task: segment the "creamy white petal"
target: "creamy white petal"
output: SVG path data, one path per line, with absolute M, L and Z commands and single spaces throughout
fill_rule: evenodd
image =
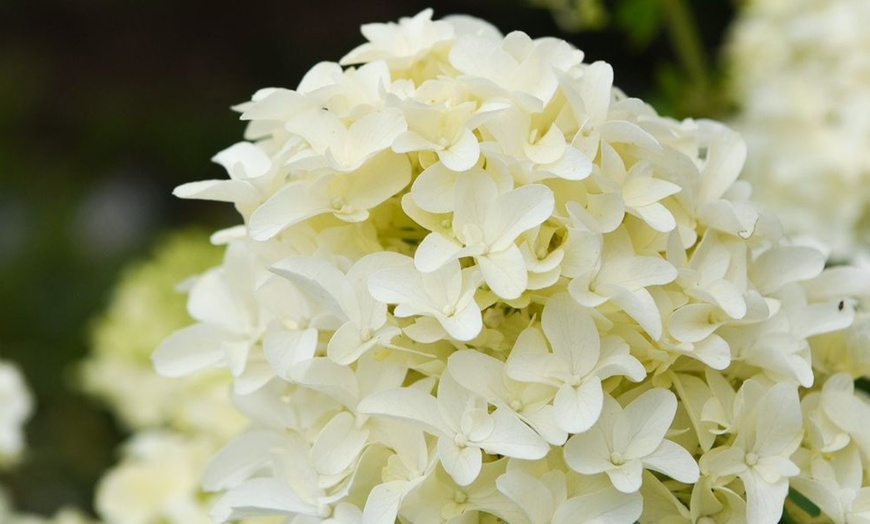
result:
M 700 473 L 698 466 L 691 454 L 683 447 L 669 440 L 663 440 L 656 450 L 643 458 L 643 463 L 646 468 L 662 473 L 674 479 L 684 483 L 692 484 L 698 481 Z
M 377 392 L 361 400 L 357 409 L 359 413 L 378 415 L 407 421 L 417 424 L 424 430 L 432 434 L 448 436 L 452 439 L 453 433 L 440 416 L 440 412 L 435 398 L 425 392 L 412 388 L 399 388 L 399 389 Z
M 598 331 L 587 309 L 579 305 L 566 294 L 562 293 L 550 298 L 542 315 L 542 326 L 553 350 L 567 365 L 566 372 L 582 377 L 588 374 L 598 361 L 600 353 L 600 340 Z
M 677 402 L 675 395 L 668 390 L 660 388 L 653 388 L 635 399 L 625 407 L 624 413 L 627 419 L 631 424 L 631 440 L 625 455 L 635 458 L 645 457 L 654 451 L 663 440 L 676 412 Z
M 512 246 L 502 251 L 489 253 L 490 254 L 474 257 L 485 281 L 492 291 L 501 298 L 510 300 L 519 297 L 526 289 L 528 282 L 528 274 L 522 254 L 518 247 Z
M 469 170 L 477 164 L 480 154 L 480 145 L 477 138 L 472 131 L 468 129 L 464 129 L 460 135 L 459 140 L 445 149 L 438 151 L 438 157 L 442 164 L 453 172 L 463 172 Z
M 313 443 L 311 450 L 312 463 L 320 475 L 337 475 L 342 473 L 352 466 L 366 444 L 369 430 L 357 428 L 355 418 L 350 412 L 343 412 L 332 418 L 323 428 Z
M 641 462 L 637 460 L 632 460 L 621 465 L 613 469 L 610 469 L 605 472 L 608 476 L 616 489 L 623 493 L 629 494 L 637 492 L 640 488 L 642 484 L 642 476 L 643 468 Z
M 554 412 L 558 426 L 568 433 L 582 433 L 594 425 L 600 415 L 603 403 L 603 393 L 600 382 L 597 377 L 593 376 L 579 386 L 573 387 L 569 385 L 564 385 L 558 390 L 553 404 Z
M 528 460 L 536 460 L 544 457 L 550 449 L 549 445 L 536 433 L 530 428 L 524 424 L 513 414 L 506 410 L 497 409 L 492 415 L 495 424 L 491 434 L 479 443 L 480 447 L 490 453 Z
M 159 374 L 170 377 L 180 377 L 216 364 L 222 361 L 225 355 L 222 346 L 223 338 L 221 333 L 212 326 L 204 324 L 197 324 L 176 331 L 160 344 L 152 356 L 152 361 L 155 369 Z
M 482 464 L 481 451 L 478 447 L 470 446 L 460 447 L 456 445 L 451 437 L 447 437 L 438 439 L 438 452 L 441 463 L 445 470 L 459 486 L 466 486 L 472 483 L 476 479 L 480 472 Z
M 490 208 L 485 224 L 484 236 L 491 249 L 497 251 L 502 250 L 514 243 L 516 238 L 523 232 L 539 225 L 548 219 L 554 210 L 554 197 L 552 191 L 545 186 L 537 184 L 523 186 L 508 192 L 498 197 Z
M 244 518 L 272 515 L 316 515 L 318 511 L 317 506 L 302 499 L 290 486 L 276 479 L 264 478 L 250 480 L 231 489 L 217 500 L 212 507 L 210 513 L 215 522 L 221 523 Z
M 249 142 L 239 142 L 220 152 L 211 159 L 225 168 L 232 179 L 243 180 L 241 179 L 257 178 L 267 173 L 270 169 L 272 165 L 272 161 L 262 149 Z
M 782 515 L 784 502 L 788 493 L 788 479 L 783 479 L 774 484 L 769 484 L 750 472 L 741 476 L 746 492 L 748 522 L 762 524 L 776 524 Z

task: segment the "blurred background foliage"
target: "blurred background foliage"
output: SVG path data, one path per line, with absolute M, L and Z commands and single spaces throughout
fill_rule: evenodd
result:
M 629 94 L 651 100 L 662 113 L 674 116 L 721 116 L 728 108 L 720 89 L 716 57 L 735 6 L 728 0 L 388 0 L 372 3 L 347 0 L 231 2 L 195 0 L 3 0 L 0 5 L 0 314 L 0 358 L 19 363 L 37 398 L 38 410 L 26 428 L 30 449 L 19 469 L 0 475 L 0 484 L 10 492 L 18 509 L 47 514 L 66 504 L 90 510 L 94 484 L 105 469 L 117 459 L 116 445 L 124 438 L 119 425 L 101 405 L 76 391 L 76 364 L 89 349 L 89 326 L 109 300 L 111 287 L 123 266 L 147 253 L 165 232 L 191 223 L 214 229 L 234 224 L 237 218 L 229 205 L 174 200 L 170 191 L 181 182 L 226 176 L 209 158 L 240 139 L 244 126 L 228 108 L 266 86 L 294 87 L 307 69 L 321 60 L 336 60 L 361 42 L 360 23 L 391 21 L 433 6 L 436 16 L 463 12 L 489 20 L 503 31 L 522 30 L 533 36 L 557 36 L 571 41 L 586 53 L 587 61 L 606 60 L 614 66 L 616 83 Z

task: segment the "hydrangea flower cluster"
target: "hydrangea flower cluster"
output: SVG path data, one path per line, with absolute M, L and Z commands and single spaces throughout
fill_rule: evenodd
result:
M 870 261 L 870 143 L 870 34 L 870 4 L 863 0 L 795 0 L 786 2 L 753 0 L 742 9 L 732 28 L 728 51 L 733 96 L 743 109 L 734 125 L 746 136 L 750 152 L 745 175 L 756 189 L 758 198 L 777 213 L 791 232 L 810 233 L 826 240 L 833 249 L 833 255 L 840 260 Z
M 232 202 L 245 223 L 213 235 L 213 242 L 227 245 L 223 264 L 202 274 L 190 288 L 188 311 L 197 323 L 177 331 L 160 345 L 152 358 L 159 373 L 175 377 L 219 367 L 231 374 L 234 400 L 252 423 L 216 455 L 204 474 L 205 488 L 223 493 L 211 511 L 216 522 L 274 514 L 301 523 L 486 522 L 535 523 L 778 522 L 790 486 L 799 489 L 840 522 L 866 516 L 870 497 L 861 474 L 870 459 L 870 433 L 857 422 L 870 407 L 854 390 L 853 379 L 866 371 L 870 346 L 857 295 L 870 294 L 870 277 L 855 267 L 826 268 L 824 253 L 783 236 L 778 223 L 749 200 L 750 186 L 738 178 L 747 152 L 740 136 L 717 122 L 668 119 L 613 86 L 613 69 L 604 62 L 585 63 L 583 53 L 563 41 L 514 32 L 504 36 L 484 21 L 459 16 L 433 21 L 430 10 L 394 23 L 364 25 L 367 41 L 336 63 L 319 63 L 308 72 L 296 89 L 264 89 L 238 108 L 249 123 L 245 138 L 214 157 L 230 178 L 189 183 L 175 189 L 179 197 Z

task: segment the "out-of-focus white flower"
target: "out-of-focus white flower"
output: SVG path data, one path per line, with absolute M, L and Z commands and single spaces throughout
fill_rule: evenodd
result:
M 0 361 L 0 467 L 16 461 L 24 449 L 25 445 L 23 426 L 33 411 L 33 400 L 17 367 L 8 362 Z
M 126 445 L 122 461 L 104 476 L 99 485 L 95 503 L 99 512 L 107 522 L 122 524 L 148 524 L 161 521 L 176 523 L 207 524 L 209 519 L 198 499 L 200 475 L 213 448 L 207 441 L 187 440 L 180 436 L 169 433 L 144 432 L 137 435 Z
M 797 0 L 790 2 L 754 0 L 741 10 L 731 32 L 728 54 L 733 95 L 742 109 L 734 124 L 746 136 L 750 153 L 745 176 L 753 183 L 757 197 L 781 216 L 787 229 L 793 233 L 816 235 L 832 247 L 834 257 L 843 260 L 866 259 L 870 250 L 870 152 L 866 145 L 870 139 L 870 37 L 866 29 L 870 16 L 870 5 L 862 0 Z
M 251 425 L 229 441 L 206 469 L 205 488 L 220 492 L 211 514 L 216 521 L 271 515 L 297 523 L 490 522 L 659 522 L 659 517 L 682 521 L 775 522 L 790 480 L 801 472 L 792 460 L 799 447 L 812 454 L 844 438 L 864 442 L 825 399 L 816 410 L 814 393 L 861 403 L 859 394 L 839 383 L 858 376 L 868 353 L 854 321 L 864 315 L 859 295 L 870 295 L 870 276 L 860 269 L 825 269 L 824 253 L 784 236 L 778 222 L 749 199 L 752 187 L 738 178 L 747 154 L 741 136 L 715 121 L 669 120 L 613 86 L 613 69 L 603 62 L 583 63 L 583 53 L 560 40 L 515 32 L 502 36 L 487 23 L 462 16 L 433 21 L 429 10 L 395 23 L 364 26 L 368 41 L 338 63 L 317 64 L 295 89 L 265 89 L 241 106 L 250 143 L 235 144 L 214 159 L 228 170 L 229 180 L 184 184 L 176 194 L 235 203 L 243 223 L 213 237 L 228 246 L 223 265 L 207 272 L 192 286 L 188 306 L 195 323 L 170 335 L 153 356 L 158 372 L 174 376 L 226 368 L 234 399 Z M 803 426 L 819 425 L 819 438 L 801 439 Z M 834 363 L 844 351 L 853 357 L 849 363 Z

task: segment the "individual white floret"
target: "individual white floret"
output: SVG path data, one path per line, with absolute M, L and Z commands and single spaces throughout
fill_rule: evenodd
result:
M 735 415 L 732 431 L 736 436 L 732 444 L 715 448 L 705 454 L 700 461 L 702 471 L 718 483 L 719 479 L 736 476 L 742 479 L 746 493 L 748 521 L 761 524 L 778 522 L 783 510 L 783 504 L 788 492 L 789 478 L 798 474 L 800 470 L 790 457 L 798 449 L 802 436 L 802 420 L 796 385 L 782 382 L 769 387 L 755 380 L 745 382 L 734 402 Z
M 543 335 L 537 328 L 529 328 L 521 333 L 507 361 L 506 372 L 509 377 L 517 381 L 543 384 L 558 388 L 553 401 L 553 416 L 557 426 L 566 433 L 579 433 L 588 430 L 598 420 L 604 401 L 602 381 L 613 376 L 625 376 L 635 382 L 642 380 L 646 373 L 640 362 L 630 355 L 628 346 L 617 337 L 600 337 L 598 330 L 587 310 L 575 302 L 566 293 L 551 297 L 544 309 L 542 316 Z
M 623 407 L 609 395 L 605 397 L 603 410 L 596 424 L 589 431 L 571 436 L 564 449 L 566 463 L 574 470 L 584 474 L 606 473 L 616 489 L 624 493 L 638 492 L 642 484 L 643 469 L 657 471 L 685 483 L 695 483 L 699 477 L 698 465 L 688 451 L 672 441 L 664 438 L 676 413 L 677 403 L 675 396 L 667 390 L 655 388 L 644 393 Z
M 424 272 L 435 271 L 452 260 L 464 257 L 473 257 L 489 287 L 500 297 L 510 299 L 519 297 L 526 288 L 528 280 L 527 269 L 521 252 L 515 242 L 520 234 L 543 223 L 552 213 L 553 201 L 552 191 L 542 185 L 528 185 L 500 194 L 496 185 L 487 175 L 479 170 L 463 174 L 455 184 L 455 206 L 452 224 L 455 239 L 434 233 L 427 236 L 417 249 L 415 256 L 415 267 Z
M 459 386 L 450 375 L 442 375 L 436 397 L 414 388 L 404 388 L 376 393 L 363 400 L 358 409 L 364 413 L 395 418 L 413 423 L 425 431 L 438 437 L 439 458 L 444 469 L 460 486 L 466 486 L 473 482 L 481 472 L 481 452 L 525 459 L 537 459 L 543 457 L 549 450 L 547 443 L 537 434 L 507 410 L 497 410 L 489 414 L 485 400 Z

